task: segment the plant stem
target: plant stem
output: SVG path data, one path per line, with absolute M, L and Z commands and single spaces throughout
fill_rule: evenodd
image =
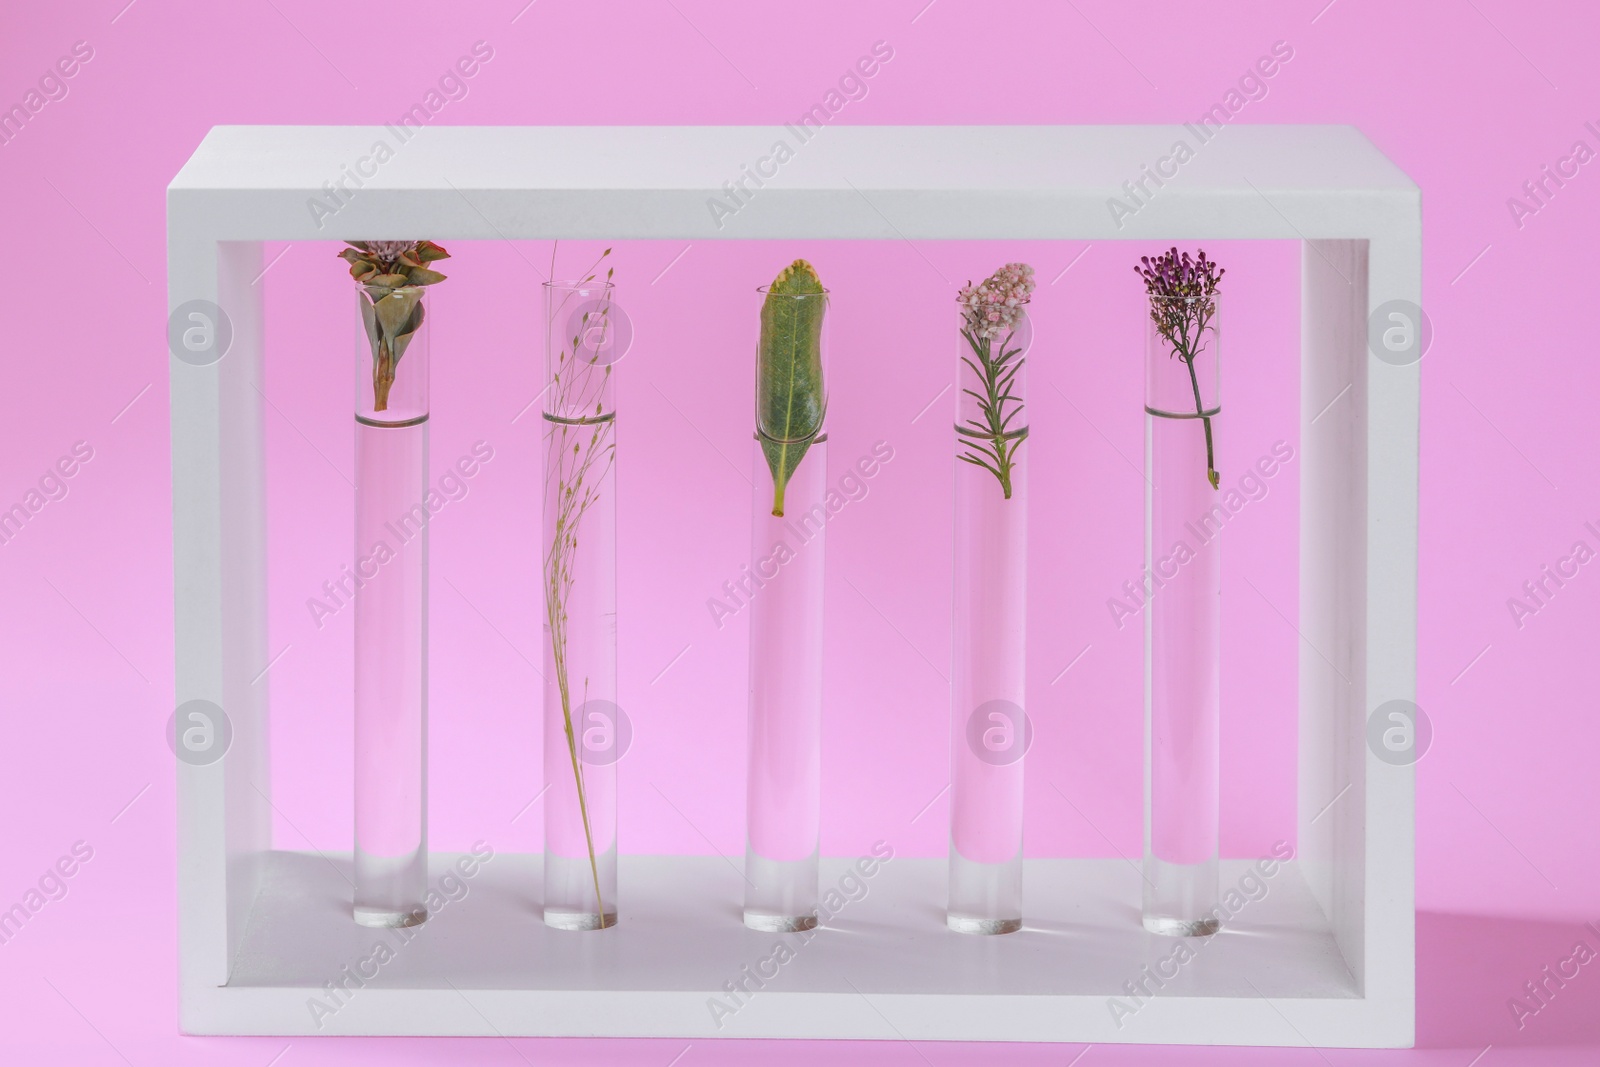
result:
M 1184 362 L 1189 372 L 1198 414 L 1202 420 L 1206 442 L 1207 460 L 1207 479 L 1215 491 L 1219 488 L 1220 477 L 1215 468 L 1214 460 L 1213 436 L 1210 416 L 1206 415 L 1194 363 L 1194 356 L 1180 352 L 1180 357 Z
M 549 557 L 546 563 L 546 595 L 547 617 L 551 629 L 552 655 L 562 708 L 564 732 L 567 740 L 596 897 L 598 921 L 604 926 L 605 913 L 582 769 L 573 722 L 567 654 L 567 613 L 565 605 L 572 586 L 571 566 L 576 552 L 576 528 L 592 498 L 592 488 L 578 494 L 600 443 L 601 431 L 597 428 L 591 437 L 588 449 L 569 471 L 567 457 L 579 455 L 579 444 L 569 453 L 566 443 L 575 426 L 563 425 L 551 429 L 559 441 L 554 444 L 558 490 L 558 511 Z
M 387 411 L 390 388 L 394 379 L 394 368 L 388 344 L 380 340 L 378 357 L 374 362 L 373 378 L 374 386 L 374 411 Z
M 610 438 L 613 422 L 602 414 L 598 400 L 611 370 L 607 364 L 596 381 L 595 364 L 578 358 L 575 350 L 563 354 L 551 388 L 555 393 L 554 406 L 560 411 L 587 410 L 589 399 L 596 399 L 593 418 L 550 424 L 546 432 L 552 434 L 546 480 L 556 484 L 556 515 L 545 568 L 545 597 L 554 668 L 562 709 L 563 721 L 596 899 L 598 925 L 605 927 L 605 912 L 582 763 L 578 750 L 578 734 L 574 727 L 568 659 L 567 602 L 574 582 L 573 565 L 577 548 L 577 532 L 586 511 L 596 500 L 615 453 Z M 601 462 L 597 477 L 585 484 L 596 461 Z M 593 279 L 593 266 L 584 281 Z M 598 313 L 602 318 L 610 312 L 608 308 Z M 565 309 L 567 297 L 555 313 Z
M 547 617 L 551 630 L 552 654 L 562 709 L 564 730 L 568 745 L 597 902 L 597 916 L 603 926 L 605 914 L 581 765 L 573 724 L 566 650 L 567 643 L 565 599 L 570 587 L 569 571 L 571 560 L 562 558 L 562 549 L 570 544 L 574 552 L 576 540 L 569 532 L 568 522 L 571 517 L 570 495 L 563 492 L 550 557 L 547 562 L 546 589 Z M 558 483 L 564 487 L 568 484 L 564 478 Z
M 561 630 L 560 653 L 555 657 L 557 666 L 557 683 L 561 698 L 565 733 L 572 765 L 597 903 L 597 915 L 601 926 L 605 921 L 605 914 L 587 805 L 582 771 L 577 749 L 576 737 L 572 721 L 569 682 L 565 659 L 565 609 L 558 608 L 563 624 Z M 555 629 L 553 625 L 552 634 L 554 639 Z

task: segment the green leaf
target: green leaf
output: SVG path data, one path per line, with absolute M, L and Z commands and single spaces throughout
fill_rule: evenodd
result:
M 343 259 L 350 264 L 349 272 L 358 282 L 378 273 L 378 268 L 367 258 L 366 254 L 353 248 L 347 248 L 338 253 L 339 257 Z
M 976 454 L 969 454 L 964 453 L 958 454 L 957 458 L 983 468 L 993 474 L 998 478 L 1003 477 L 998 469 L 982 459 Z
M 378 320 L 385 336 L 392 341 L 403 332 L 422 296 L 422 289 L 415 287 L 396 288 L 387 296 L 375 301 L 375 309 Z
M 372 299 L 361 299 L 359 303 L 365 328 L 373 354 L 374 363 L 378 360 L 381 340 L 381 334 Z
M 391 351 L 396 368 L 405 352 L 423 321 L 424 315 L 424 305 L 419 301 L 415 306 L 408 320 L 402 327 L 400 332 L 394 335 L 391 341 Z
M 421 241 L 413 253 L 416 259 L 423 264 L 445 258 L 450 258 L 448 253 L 440 246 L 430 241 Z
M 826 401 L 821 358 L 821 333 L 828 298 L 813 267 L 802 259 L 781 271 L 770 288 L 762 306 L 757 378 L 757 417 L 761 443 L 774 481 L 774 515 L 782 516 L 785 488 L 822 425 Z
M 422 286 L 439 283 L 447 278 L 444 274 L 419 266 L 410 268 L 407 273 L 409 285 Z

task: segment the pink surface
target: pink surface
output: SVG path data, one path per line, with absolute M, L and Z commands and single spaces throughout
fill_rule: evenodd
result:
M 0 548 L 0 708 L 5 728 L 0 907 L 40 890 L 38 913 L 0 948 L 0 1063 L 617 1063 L 990 1062 L 994 1048 L 613 1042 L 189 1039 L 176 1035 L 172 758 L 161 735 L 173 701 L 163 187 L 213 123 L 385 123 L 406 110 L 480 40 L 493 52 L 470 81 L 444 85 L 439 124 L 786 122 L 817 103 L 878 40 L 893 51 L 836 123 L 1172 122 L 1203 113 L 1281 40 L 1294 51 L 1236 122 L 1354 122 L 1424 187 L 1427 302 L 1436 340 L 1424 365 L 1419 699 L 1435 725 L 1418 791 L 1419 1043 L 1413 1053 L 1092 1048 L 1005 1047 L 1016 1063 L 1594 1063 L 1600 1043 L 1600 976 L 1585 968 L 1519 1030 L 1506 1004 L 1600 919 L 1594 672 L 1596 580 L 1572 562 L 1559 585 L 1541 570 L 1600 542 L 1593 463 L 1595 178 L 1586 162 L 1600 142 L 1592 53 L 1600 18 L 1589 5 L 1308 0 L 1204 5 L 884 3 L 737 4 L 698 0 L 612 4 L 349 5 L 110 1 L 7 7 L 0 36 L 0 105 L 32 99 L 38 112 L 0 147 L 7 244 L 5 388 L 0 394 L 0 502 L 37 510 Z M 1035 265 L 1029 701 L 1037 732 L 1027 784 L 1027 851 L 1034 855 L 1136 855 L 1140 847 L 1140 626 L 1116 626 L 1106 601 L 1140 570 L 1140 334 L 1134 244 L 660 243 L 621 245 L 613 258 L 639 339 L 620 369 L 620 693 L 635 735 L 618 775 L 624 851 L 741 852 L 745 624 L 707 607 L 747 557 L 751 289 L 803 253 L 835 292 L 830 429 L 834 470 L 888 441 L 895 455 L 830 527 L 822 850 L 859 853 L 881 837 L 906 856 L 944 854 L 947 708 L 950 433 L 936 398 L 949 379 L 948 305 L 956 285 L 1016 258 Z M 494 455 L 434 522 L 431 838 L 436 848 L 537 849 L 540 819 L 513 819 L 537 791 L 536 419 L 515 417 L 537 391 L 536 284 L 548 245 L 456 244 L 435 307 L 433 460 L 437 475 L 484 440 Z M 348 291 L 331 244 L 268 248 L 271 553 L 275 793 L 282 847 L 350 845 L 350 612 L 315 624 L 305 602 L 347 562 L 352 511 Z M 1288 463 L 1234 524 L 1224 587 L 1223 854 L 1260 855 L 1293 824 L 1296 464 Z M 1218 459 L 1224 480 L 1295 435 L 1298 260 L 1289 246 L 1212 246 L 1229 271 L 1228 423 Z M 76 844 L 93 855 L 60 881 L 46 875 Z

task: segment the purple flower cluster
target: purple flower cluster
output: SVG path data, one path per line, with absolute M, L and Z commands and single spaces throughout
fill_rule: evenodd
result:
M 1208 481 L 1214 490 L 1219 489 L 1220 479 L 1216 468 L 1212 419 L 1206 412 L 1194 362 L 1204 347 L 1203 337 L 1208 330 L 1215 331 L 1216 295 L 1223 271 L 1200 250 L 1194 258 L 1174 247 L 1154 259 L 1144 256 L 1134 270 L 1144 280 L 1150 304 L 1151 321 L 1174 355 L 1180 358 L 1187 370 L 1195 401 L 1196 411 L 1204 428 Z
M 1133 268 L 1145 281 L 1148 293 L 1152 298 L 1167 299 L 1212 298 L 1225 271 L 1207 257 L 1202 248 L 1194 258 L 1174 247 L 1153 260 L 1148 257 L 1141 257 L 1141 265 Z
M 1143 257 L 1134 270 L 1144 280 L 1151 305 L 1151 318 L 1177 355 L 1192 360 L 1199 346 L 1200 334 L 1215 315 L 1215 298 L 1220 281 L 1225 272 L 1200 249 L 1194 258 L 1175 247 L 1155 258 Z
M 1013 262 L 1005 265 L 979 285 L 968 284 L 959 291 L 958 299 L 968 329 L 980 338 L 993 338 L 1014 330 L 1021 320 L 1024 309 L 1035 287 L 1033 267 L 1023 263 Z

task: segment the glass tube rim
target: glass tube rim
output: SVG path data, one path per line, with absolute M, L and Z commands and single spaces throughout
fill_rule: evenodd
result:
M 1031 296 L 1018 300 L 1015 304 L 1003 306 L 1022 307 L 1028 307 L 1031 303 Z M 958 294 L 954 299 L 958 305 L 964 305 L 964 302 Z
M 567 279 L 551 279 L 540 283 L 542 289 L 549 291 L 569 291 L 576 292 L 580 295 L 588 295 L 591 290 L 603 295 L 607 295 L 616 290 L 617 286 L 615 282 L 610 281 Z

